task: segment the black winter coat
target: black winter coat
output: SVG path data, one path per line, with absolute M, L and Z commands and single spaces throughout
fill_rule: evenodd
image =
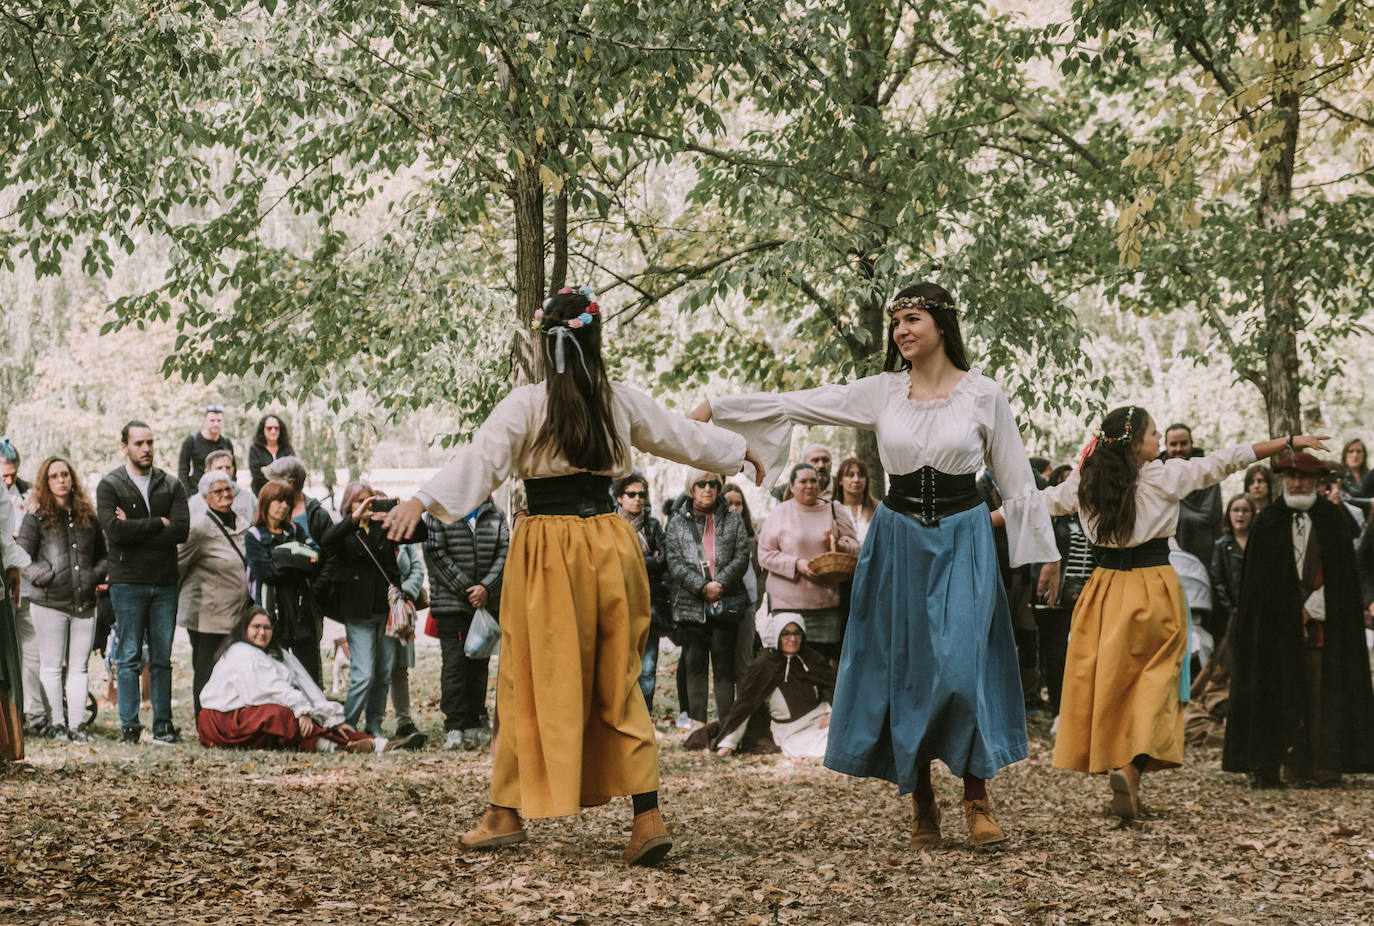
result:
M 1334 772 L 1374 772 L 1374 696 L 1363 632 L 1362 609 L 1348 529 L 1336 506 L 1319 497 L 1310 512 L 1315 540 L 1320 546 L 1326 612 L 1325 641 L 1321 657 L 1320 724 L 1315 755 L 1308 746 L 1306 656 L 1301 614 L 1305 602 L 1293 557 L 1291 509 L 1281 500 L 1269 506 L 1256 518 L 1246 550 L 1239 603 L 1232 624 L 1233 665 L 1229 711 L 1222 766 L 1227 771 L 1242 772 L 1276 770 L 1282 763 Z
M 712 749 L 717 748 L 721 739 L 760 711 L 769 715 L 769 697 L 774 690 L 781 688 L 784 699 L 792 715 L 788 720 L 794 720 L 813 710 L 821 703 L 833 703 L 837 670 L 816 650 L 804 645 L 798 653 L 788 658 L 777 649 L 765 648 L 757 655 L 740 683 L 733 706 L 723 719 L 710 745 Z
M 489 499 L 478 508 L 475 534 L 464 518 L 447 525 L 427 514 L 423 518 L 428 534 L 422 546 L 425 563 L 429 573 L 431 610 L 437 618 L 470 616 L 475 611 L 467 596 L 467 588 L 481 584 L 488 592 L 487 610 L 494 616 L 499 615 L 502 578 L 510 541 L 510 531 L 504 511 Z
M 96 606 L 96 585 L 104 581 L 107 566 L 105 538 L 98 525 L 93 523 L 85 528 L 77 528 L 71 511 L 62 512 L 57 529 L 53 529 L 32 510 L 25 515 L 19 530 L 18 543 L 29 555 L 32 561 L 25 571 L 25 577 L 31 585 L 30 599 L 33 603 L 69 614 L 86 611 Z
M 351 517 L 345 517 L 330 528 L 323 538 L 322 548 L 332 554 L 319 581 L 328 588 L 332 608 L 325 609 L 335 620 L 345 623 L 358 623 L 386 615 L 388 611 L 387 591 L 390 585 L 400 585 L 401 577 L 397 564 L 398 544 L 388 539 L 379 522 L 371 522 L 367 530 L 363 531 Z M 426 524 L 421 520 L 409 542 L 423 542 L 427 536 Z
M 129 584 L 178 585 L 177 547 L 189 537 L 190 519 L 187 496 L 180 482 L 162 470 L 153 467 L 150 473 L 149 498 L 147 504 L 123 465 L 102 478 L 97 488 L 97 514 L 108 546 L 109 582 Z M 116 515 L 115 508 L 121 508 L 127 517 L 121 521 Z M 169 519 L 168 526 L 160 522 L 163 516 Z
M 264 445 L 254 443 L 249 446 L 248 462 L 250 471 L 251 489 L 256 496 L 269 479 L 262 473 L 263 468 L 282 457 L 295 455 L 293 448 L 288 444 L 282 443 L 278 444 L 278 452 L 275 458 Z
M 244 534 L 245 557 L 256 603 L 266 609 L 275 622 L 276 631 L 282 642 L 287 644 L 303 639 L 318 638 L 316 629 L 322 616 L 311 587 L 311 580 L 319 573 L 320 565 L 318 559 L 313 565 L 278 548 L 293 541 L 306 543 L 305 534 L 297 524 L 289 522 L 285 531 L 275 534 L 262 527 L 251 527 Z
M 1232 534 L 1224 534 L 1214 545 L 1209 571 L 1212 585 L 1212 620 L 1216 629 L 1207 628 L 1219 644 L 1224 635 L 1240 598 L 1245 550 Z

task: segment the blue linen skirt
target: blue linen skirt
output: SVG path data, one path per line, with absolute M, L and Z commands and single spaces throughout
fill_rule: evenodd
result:
M 934 759 L 942 760 L 953 774 L 991 778 L 1001 768 L 1028 756 L 1025 713 L 1012 625 L 987 509 L 981 506 L 943 518 L 936 527 L 927 527 L 880 504 L 866 536 L 856 570 L 825 762 L 826 767 L 849 775 L 880 778 L 895 783 L 903 795 L 914 790 L 918 764 Z

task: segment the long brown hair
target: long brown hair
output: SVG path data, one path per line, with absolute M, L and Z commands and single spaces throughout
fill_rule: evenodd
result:
M 294 503 L 295 489 L 288 483 L 281 480 L 269 480 L 260 491 L 258 497 L 258 505 L 253 525 L 266 529 L 271 529 L 268 518 L 268 509 L 273 502 L 282 501 L 288 505 L 288 514 L 285 522 L 290 523 L 290 506 Z
M 32 495 L 32 509 L 43 524 L 54 530 L 58 528 L 62 515 L 62 510 L 50 488 L 50 469 L 53 464 L 60 463 L 66 465 L 71 476 L 71 491 L 69 496 L 74 525 L 80 529 L 88 529 L 97 523 L 97 514 L 94 506 L 84 492 L 75 469 L 67 459 L 59 456 L 53 456 L 44 460 L 39 466 Z
M 1339 460 L 1339 466 L 1343 473 L 1347 473 L 1359 480 L 1363 480 L 1368 475 L 1370 464 L 1367 448 L 1362 440 L 1357 437 L 1348 441 L 1342 449 Z M 1350 470 L 1345 461 L 1350 450 L 1357 444 L 1363 452 L 1364 458 L 1358 470 Z
M 894 300 L 911 297 L 923 300 L 926 305 L 921 309 L 929 315 L 943 336 L 942 340 L 946 356 L 957 369 L 967 372 L 970 368 L 961 334 L 953 296 L 944 288 L 934 283 L 922 282 L 904 288 L 894 296 Z M 911 363 L 902 356 L 895 343 L 894 334 L 897 324 L 895 317 L 890 317 L 888 328 L 886 352 L 883 365 L 883 371 L 902 371 L 910 369 Z
M 344 489 L 340 503 L 340 513 L 345 517 L 351 516 L 354 508 L 364 498 L 377 494 L 369 484 L 359 481 L 349 483 Z
M 582 292 L 573 291 L 554 294 L 544 306 L 540 332 L 547 401 L 546 417 L 535 438 L 532 449 L 558 452 L 579 469 L 597 473 L 613 469 L 626 459 L 625 448 L 615 431 L 612 410 L 612 389 L 603 364 L 601 346 L 602 317 L 596 314 L 590 324 L 569 325 L 586 313 L 592 302 Z M 562 372 L 557 368 L 560 346 L 562 351 Z
M 1143 408 L 1131 406 L 1114 409 L 1104 418 L 1093 450 L 1081 463 L 1078 496 L 1084 520 L 1092 522 L 1098 541 L 1107 545 L 1126 546 L 1134 530 L 1136 518 L 1136 490 L 1140 467 L 1138 452 L 1150 416 Z
M 866 517 L 872 518 L 878 503 L 872 492 L 870 471 L 865 462 L 856 456 L 850 456 L 843 460 L 837 469 L 837 474 L 835 482 L 837 490 L 836 495 L 838 500 L 847 505 L 843 483 L 847 468 L 856 468 L 865 481 L 864 496 L 862 503 L 862 509 Z

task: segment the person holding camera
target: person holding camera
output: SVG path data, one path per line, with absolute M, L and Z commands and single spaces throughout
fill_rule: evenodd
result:
M 759 535 L 759 562 L 767 573 L 766 586 L 771 612 L 796 612 L 802 614 L 806 623 L 808 644 L 831 661 L 838 662 L 842 643 L 843 621 L 840 590 L 837 585 L 820 583 L 810 565 L 812 559 L 831 550 L 832 537 L 838 551 L 858 555 L 860 547 L 852 517 L 845 504 L 823 501 L 817 470 L 810 463 L 798 463 L 789 474 L 789 498 L 773 510 L 764 522 Z
M 706 725 L 708 701 L 708 666 L 713 673 L 717 720 L 724 717 L 735 700 L 735 644 L 739 621 L 753 617 L 743 578 L 751 560 L 751 542 L 742 518 L 721 495 L 722 477 L 716 473 L 693 471 L 686 485 L 688 498 L 676 510 L 667 527 L 666 554 L 672 590 L 672 613 L 679 627 L 688 696 L 685 708 L 695 730 Z
M 402 577 L 398 562 L 400 544 L 390 539 L 380 523 L 397 503 L 395 498 L 378 498 L 379 493 L 366 483 L 354 482 L 345 487 L 340 508 L 342 519 L 325 534 L 321 545 L 335 557 L 326 565 L 333 604 L 333 617 L 345 625 L 350 655 L 349 685 L 345 699 L 345 722 L 354 728 L 366 710 L 365 732 L 375 736 L 381 735 L 395 651 L 384 643 L 389 606 L 388 593 L 390 586 L 402 587 Z M 428 535 L 424 522 L 416 524 L 409 540 L 422 543 Z

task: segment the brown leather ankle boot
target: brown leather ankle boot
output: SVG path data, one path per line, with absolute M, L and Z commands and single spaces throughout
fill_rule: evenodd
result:
M 1139 815 L 1139 790 L 1141 774 L 1134 764 L 1128 764 L 1109 772 L 1109 785 L 1112 793 L 1110 804 L 1111 810 L 1124 820 L 1131 820 Z
M 628 845 L 622 856 L 622 860 L 631 865 L 650 866 L 657 865 L 667 854 L 673 845 L 659 810 L 654 808 L 635 815 Z
M 492 848 L 519 843 L 526 840 L 527 836 L 519 816 L 514 810 L 489 805 L 478 825 L 460 836 L 460 840 L 464 846 L 471 848 Z
M 984 798 L 975 800 L 964 800 L 963 807 L 970 835 L 970 844 L 975 847 L 987 846 L 1005 841 L 1007 837 L 992 816 L 988 799 Z
M 921 803 L 913 794 L 914 815 L 911 842 L 913 847 L 930 848 L 939 848 L 942 844 L 939 826 L 941 818 L 941 812 L 937 802 Z

